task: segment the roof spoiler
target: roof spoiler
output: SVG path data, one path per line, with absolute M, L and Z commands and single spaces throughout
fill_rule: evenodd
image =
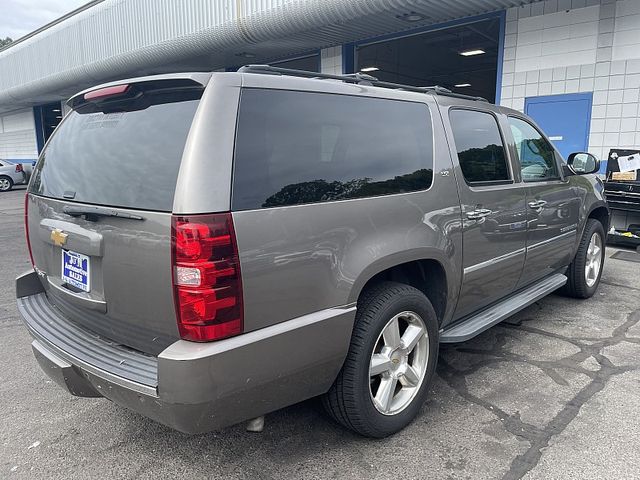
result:
M 142 101 L 143 97 L 153 94 L 156 99 L 164 93 L 169 94 L 183 93 L 187 96 L 192 95 L 197 92 L 201 94 L 211 77 L 211 73 L 195 73 L 191 74 L 177 74 L 142 77 L 118 81 L 99 85 L 82 91 L 71 97 L 65 104 L 74 110 L 80 110 L 84 113 L 119 107 L 123 108 L 123 104 L 129 104 L 135 109 L 145 108 L 153 102 L 149 99 Z

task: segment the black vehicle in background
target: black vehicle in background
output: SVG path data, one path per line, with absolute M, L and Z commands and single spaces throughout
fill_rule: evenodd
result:
M 605 192 L 611 212 L 611 226 L 608 237 L 608 243 L 618 245 L 636 247 L 640 247 L 640 169 L 626 172 L 620 172 L 618 159 L 636 154 L 640 155 L 640 150 L 610 149 L 606 171 Z

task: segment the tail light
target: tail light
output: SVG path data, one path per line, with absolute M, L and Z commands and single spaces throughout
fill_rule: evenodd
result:
M 23 168 L 22 164 L 19 163 L 15 165 L 15 172 L 18 173 L 23 172 Z
M 25 194 L 24 215 L 25 234 L 26 238 L 26 242 L 28 249 L 30 259 L 32 266 L 35 266 L 29 237 L 28 213 L 29 199 L 29 193 Z
M 217 340 L 241 333 L 243 328 L 243 310 L 240 266 L 232 218 L 230 213 L 182 216 L 173 216 L 172 224 L 173 282 L 177 317 L 180 334 L 183 339 L 201 342 Z

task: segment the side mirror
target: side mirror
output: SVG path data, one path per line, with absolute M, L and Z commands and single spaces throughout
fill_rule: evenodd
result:
M 579 175 L 584 175 L 598 172 L 600 168 L 600 161 L 596 157 L 589 153 L 585 152 L 577 152 L 569 155 L 567 163 L 572 172 Z

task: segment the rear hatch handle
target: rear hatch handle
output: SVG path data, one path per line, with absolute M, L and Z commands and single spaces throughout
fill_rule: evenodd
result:
M 64 213 L 73 217 L 85 216 L 86 219 L 90 221 L 96 221 L 100 217 L 116 217 L 137 220 L 144 220 L 144 217 L 103 207 L 88 207 L 80 206 L 76 207 L 66 206 L 62 208 Z
M 97 232 L 67 221 L 49 218 L 44 218 L 40 223 L 39 235 L 41 241 L 53 246 L 57 246 L 51 237 L 52 231 L 59 230 L 70 235 L 65 243 L 64 248 L 91 256 L 96 256 L 101 257 L 103 254 L 103 235 Z

